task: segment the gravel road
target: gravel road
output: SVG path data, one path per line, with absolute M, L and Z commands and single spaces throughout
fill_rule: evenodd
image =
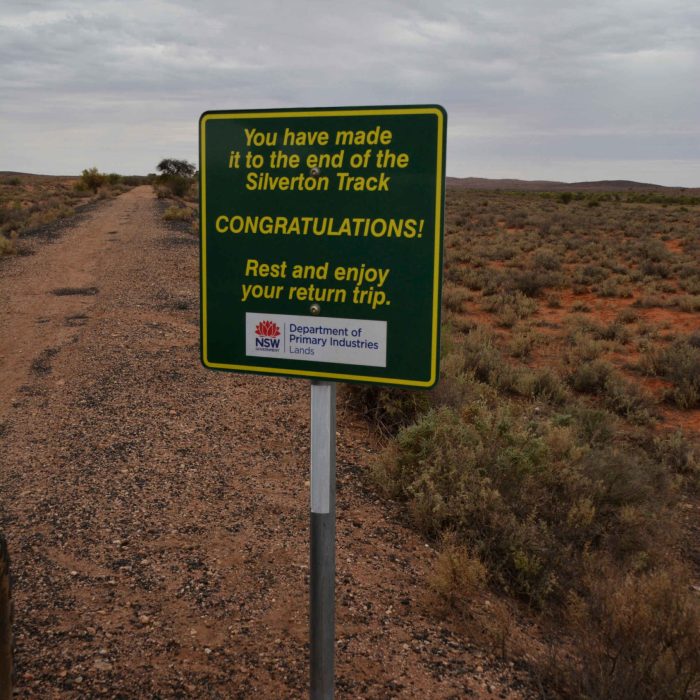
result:
M 308 513 L 309 387 L 306 381 L 217 373 L 201 368 L 198 357 L 198 248 L 196 238 L 163 225 L 151 187 L 140 187 L 95 208 L 51 240 L 32 240 L 29 254 L 0 262 L 0 523 L 7 536 L 13 560 L 16 614 L 16 661 L 19 698 L 304 698 L 308 691 Z M 340 404 L 338 418 L 337 698 L 534 698 L 523 670 L 480 649 L 458 628 L 434 615 L 424 585 L 436 553 L 402 523 L 397 507 L 374 496 L 364 475 L 375 448 L 371 433 Z

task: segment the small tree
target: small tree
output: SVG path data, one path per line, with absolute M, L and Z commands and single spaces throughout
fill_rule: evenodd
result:
M 100 187 L 105 183 L 105 175 L 100 173 L 96 167 L 93 167 L 82 171 L 81 179 L 82 185 L 87 189 L 89 189 L 96 193 Z
M 157 170 L 164 176 L 176 176 L 190 178 L 196 173 L 196 167 L 187 161 L 174 159 L 163 159 L 157 166 Z
M 570 192 L 562 192 L 559 196 L 559 201 L 563 203 L 564 204 L 569 204 L 572 200 L 574 195 Z
M 196 171 L 196 167 L 187 161 L 174 159 L 163 159 L 157 166 L 157 170 L 161 173 L 158 179 L 162 185 L 170 191 L 175 197 L 184 197 L 189 190 L 192 183 L 192 178 Z

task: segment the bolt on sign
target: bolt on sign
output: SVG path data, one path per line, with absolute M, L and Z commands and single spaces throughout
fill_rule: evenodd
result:
M 201 343 L 203 364 L 208 368 L 338 381 L 352 381 L 425 388 L 433 386 L 438 378 L 445 159 L 446 112 L 441 106 L 415 106 L 225 111 L 205 112 L 200 121 Z

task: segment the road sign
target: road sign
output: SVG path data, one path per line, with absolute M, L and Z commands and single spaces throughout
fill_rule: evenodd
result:
M 205 366 L 216 369 L 310 378 L 315 380 L 352 381 L 429 388 L 438 378 L 446 113 L 439 105 L 205 112 L 200 119 L 200 144 L 202 359 Z

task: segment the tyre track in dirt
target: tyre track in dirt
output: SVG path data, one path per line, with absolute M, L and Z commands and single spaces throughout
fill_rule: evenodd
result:
M 36 244 L 35 254 L 0 264 L 1 337 L 0 442 L 0 519 L 13 555 L 16 615 L 16 657 L 19 698 L 176 698 L 305 698 L 308 658 L 308 382 L 215 373 L 201 368 L 198 357 L 198 249 L 194 237 L 163 226 L 151 188 L 140 187 L 104 204 L 53 243 Z M 368 430 L 340 405 L 338 419 L 337 698 L 534 698 L 526 673 L 480 649 L 452 625 L 431 615 L 423 584 L 436 556 L 421 538 L 401 525 L 393 506 L 379 501 L 362 483 L 373 445 Z

